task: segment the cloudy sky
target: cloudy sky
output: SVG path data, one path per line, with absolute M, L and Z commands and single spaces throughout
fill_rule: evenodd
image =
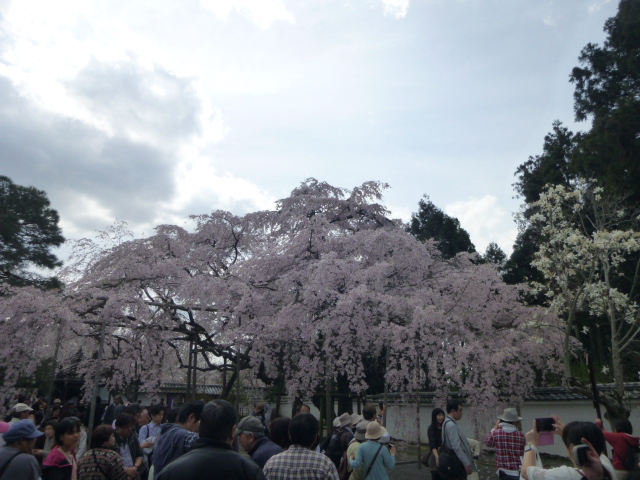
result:
M 391 184 L 384 200 L 396 217 L 408 219 L 423 194 L 462 223 L 481 252 L 491 240 L 510 252 L 516 232 L 512 217 L 518 206 L 512 186 L 517 166 L 539 151 L 555 118 L 578 130 L 588 126 L 573 124 L 573 88 L 567 78 L 586 42 L 603 42 L 603 22 L 617 12 L 615 0 L 59 0 L 0 0 L 0 172 L 19 184 L 43 188 L 59 213 L 66 238 L 80 238 L 110 225 L 116 218 L 126 221 L 139 234 L 151 232 L 158 223 L 184 223 L 184 216 L 223 209 L 239 214 L 272 207 L 275 199 L 284 197 L 305 178 L 314 177 L 340 187 L 351 187 L 373 179 Z

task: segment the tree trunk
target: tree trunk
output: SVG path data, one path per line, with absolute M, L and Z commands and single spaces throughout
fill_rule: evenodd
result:
M 625 391 L 623 372 L 620 348 L 618 330 L 617 312 L 611 294 L 611 290 L 610 272 L 606 260 L 601 260 L 604 266 L 604 277 L 607 288 L 607 302 L 608 304 L 607 311 L 611 334 L 611 349 L 613 373 L 616 390 L 617 394 L 621 399 L 624 398 L 624 389 Z
M 225 383 L 221 396 L 222 399 L 227 399 L 234 385 L 235 381 L 237 377 L 237 370 L 233 370 L 231 375 L 227 383 Z
M 569 309 L 567 322 L 565 328 L 565 335 L 563 343 L 563 364 L 564 374 L 563 372 L 565 383 L 572 377 L 571 372 L 571 355 L 569 347 L 572 329 L 575 319 L 576 314 L 575 309 L 573 306 Z
M 617 392 L 614 391 L 612 395 L 601 392 L 599 398 L 601 405 L 605 407 L 606 410 L 605 417 L 613 425 L 618 419 L 628 419 L 631 411 L 625 405 L 622 398 L 617 395 Z M 593 393 L 591 388 L 574 378 L 571 378 L 568 385 L 571 391 L 585 396 L 593 400 Z
M 284 388 L 284 378 L 280 377 L 278 380 L 278 385 L 277 392 L 276 403 L 274 411 L 272 415 L 272 418 L 276 418 L 280 416 L 281 400 Z
M 624 383 L 622 363 L 615 322 L 611 318 L 611 349 L 613 373 L 616 391 L 617 395 L 621 398 L 623 398 L 625 388 Z
M 330 437 L 332 432 L 332 415 L 333 405 L 331 393 L 331 374 L 329 366 L 329 362 L 327 360 L 327 367 L 325 373 L 325 432 L 328 438 Z

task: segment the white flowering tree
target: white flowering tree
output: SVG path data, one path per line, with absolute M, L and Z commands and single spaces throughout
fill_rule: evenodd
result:
M 566 316 L 565 335 L 565 377 L 570 378 L 570 341 L 577 313 L 584 311 L 595 317 L 607 318 L 610 330 L 611 367 L 618 397 L 621 402 L 624 395 L 624 384 L 622 358 L 624 352 L 631 349 L 640 334 L 640 311 L 637 294 L 640 270 L 640 235 L 637 215 L 624 208 L 622 200 L 603 196 L 602 190 L 591 182 L 580 181 L 572 188 L 561 186 L 550 186 L 541 195 L 539 200 L 532 205 L 536 212 L 531 218 L 531 223 L 539 228 L 541 239 L 533 264 L 545 277 L 547 283 L 538 285 L 539 289 L 546 293 L 551 311 Z M 618 416 L 621 412 L 613 412 L 619 407 L 607 407 L 611 414 Z

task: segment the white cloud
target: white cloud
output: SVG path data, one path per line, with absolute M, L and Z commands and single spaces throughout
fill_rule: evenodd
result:
M 175 170 L 176 193 L 173 197 L 159 212 L 166 212 L 170 215 L 184 216 L 188 214 L 195 214 L 208 213 L 216 209 L 229 210 L 236 214 L 242 214 L 253 210 L 270 209 L 274 208 L 274 198 L 254 184 L 241 178 L 236 177 L 227 172 L 220 172 L 215 168 L 212 159 L 201 154 L 197 148 L 191 147 L 184 147 L 180 155 L 181 159 Z M 167 222 L 166 218 L 158 218 L 153 221 L 159 223 Z
M 515 226 L 509 221 L 510 213 L 498 204 L 498 199 L 492 195 L 486 195 L 481 198 L 475 198 L 446 205 L 444 209 L 447 214 L 457 218 L 460 222 L 462 227 L 469 232 L 471 239 L 479 253 L 484 253 L 489 243 L 496 242 L 508 255 L 511 251 L 517 232 Z M 513 228 L 506 228 L 509 224 Z
M 200 116 L 200 122 L 202 130 L 202 134 L 199 140 L 198 145 L 202 147 L 209 143 L 220 143 L 230 131 L 230 127 L 226 123 L 223 114 L 222 109 L 218 108 L 213 108 L 209 101 L 202 104 L 202 112 Z
M 590 15 L 595 13 L 602 9 L 604 6 L 611 2 L 611 0 L 600 0 L 602 1 L 597 1 L 593 3 L 588 6 L 588 12 Z
M 558 25 L 558 21 L 559 21 L 561 17 L 559 16 L 548 15 L 542 19 L 543 23 L 548 26 L 550 27 L 554 27 Z
M 110 225 L 114 220 L 115 215 L 112 210 L 105 207 L 98 199 L 85 195 L 76 195 L 73 200 L 77 208 L 71 208 L 66 211 L 66 215 L 61 218 L 60 225 L 67 238 L 78 238 L 92 233 L 77 227 L 82 224 L 91 224 L 105 226 Z
M 201 6 L 207 10 L 213 12 L 217 19 L 226 21 L 233 10 L 262 29 L 266 29 L 276 22 L 281 21 L 287 22 L 292 24 L 296 22 L 292 13 L 288 11 L 282 0 L 200 0 Z
M 391 211 L 390 218 L 395 219 L 399 219 L 404 222 L 408 222 L 411 218 L 412 213 L 411 208 L 407 207 L 408 206 L 387 205 L 387 208 Z
M 410 4 L 410 0 L 381 0 L 384 5 L 384 9 L 385 15 L 392 16 L 398 19 L 405 18 L 408 12 Z

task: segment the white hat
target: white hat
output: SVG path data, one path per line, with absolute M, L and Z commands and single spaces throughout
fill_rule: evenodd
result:
M 13 408 L 14 412 L 19 413 L 27 411 L 33 411 L 33 409 L 27 405 L 23 403 L 17 403 Z
M 504 411 L 502 415 L 498 416 L 498 419 L 507 422 L 517 422 L 522 420 L 523 418 L 518 416 L 517 410 L 514 408 L 505 408 Z
M 351 415 L 351 420 L 353 425 L 356 426 L 359 422 L 363 420 L 363 416 L 355 413 Z
M 351 415 L 345 412 L 346 413 L 344 413 L 338 417 L 340 427 L 346 427 L 351 425 L 352 424 L 352 420 Z

